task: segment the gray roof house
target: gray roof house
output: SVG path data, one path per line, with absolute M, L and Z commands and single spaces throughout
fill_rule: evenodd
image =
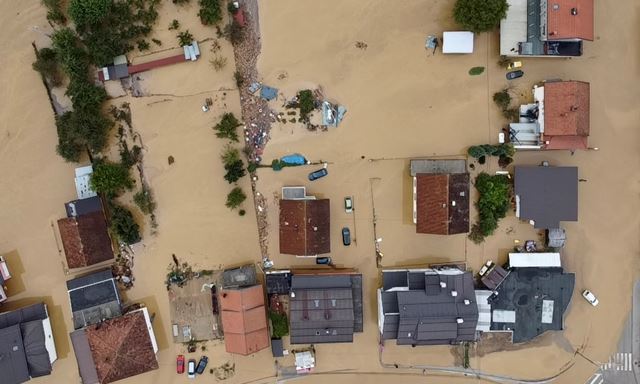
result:
M 516 166 L 514 187 L 516 199 L 516 216 L 523 220 L 529 220 L 535 228 L 544 229 L 560 228 L 560 221 L 577 221 L 578 217 L 578 167 L 526 166 Z
M 110 319 L 121 315 L 121 300 L 115 280 L 110 269 L 105 269 L 67 281 L 67 287 L 73 315 L 74 329 L 78 329 Z
M 291 282 L 290 313 L 290 344 L 307 344 L 353 342 L 354 332 L 363 332 L 362 285 L 362 275 L 353 273 L 347 274 L 335 274 L 293 275 Z
M 52 371 L 52 364 L 57 358 L 51 325 L 45 303 L 39 303 L 8 312 L 0 313 L 0 383 L 5 384 L 18 384 L 28 381 L 32 378 L 49 375 Z
M 443 345 L 476 340 L 476 331 L 478 320 L 478 307 L 471 273 L 455 269 L 392 269 L 383 271 L 383 287 L 378 290 L 378 324 L 383 340 L 397 340 L 398 345 Z

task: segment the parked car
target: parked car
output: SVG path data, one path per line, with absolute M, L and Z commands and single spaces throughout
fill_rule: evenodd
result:
M 350 232 L 349 228 L 345 227 L 342 230 L 342 237 L 343 243 L 345 246 L 349 246 L 351 243 Z
M 508 70 L 512 70 L 517 68 L 521 68 L 523 64 L 522 65 L 522 61 L 513 61 L 515 62 L 511 62 L 507 67 Z
M 206 356 L 202 356 L 197 366 L 196 372 L 198 373 L 196 374 L 203 374 L 208 362 L 208 357 Z
M 592 292 L 588 290 L 584 290 L 582 293 L 582 295 L 591 305 L 596 306 L 599 304 L 599 300 L 596 297 Z
M 513 80 L 522 77 L 524 74 L 525 73 L 521 70 L 515 70 L 517 71 L 508 72 L 506 75 L 507 80 Z
M 488 260 L 482 268 L 480 269 L 479 274 L 480 276 L 484 276 L 484 274 L 488 272 L 488 271 L 491 267 L 493 265 L 493 261 L 489 260 Z
M 188 378 L 195 378 L 196 366 L 196 360 L 194 359 L 189 359 L 188 364 L 187 370 Z
M 325 168 L 323 168 L 312 172 L 308 175 L 308 179 L 311 181 L 321 178 L 327 175 L 328 173 L 327 169 Z
M 185 363 L 185 359 L 184 355 L 178 355 L 177 358 L 177 372 L 178 374 L 182 374 L 184 373 Z
M 331 265 L 332 260 L 331 257 L 317 257 L 316 260 L 316 264 L 321 265 Z
M 344 198 L 344 202 L 345 210 L 346 213 L 352 213 L 353 211 L 353 201 L 351 196 L 349 196 Z

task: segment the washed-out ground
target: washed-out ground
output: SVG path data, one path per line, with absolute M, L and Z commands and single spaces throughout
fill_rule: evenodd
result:
M 486 372 L 525 378 L 549 377 L 573 363 L 555 382 L 580 384 L 598 368 L 589 361 L 607 362 L 627 318 L 633 281 L 638 275 L 640 160 L 640 108 L 638 46 L 624 36 L 638 36 L 640 7 L 632 1 L 596 2 L 596 41 L 585 44 L 585 56 L 574 60 L 524 59 L 525 77 L 508 84 L 497 64 L 498 33 L 477 35 L 474 54 L 461 56 L 433 55 L 423 49 L 425 36 L 456 28 L 450 18 L 453 0 L 394 2 L 375 0 L 367 2 L 284 0 L 259 3 L 263 45 L 258 69 L 266 84 L 279 88 L 283 97 L 291 98 L 297 90 L 322 85 L 325 95 L 349 108 L 341 127 L 324 132 L 308 132 L 297 124 L 273 125 L 264 161 L 297 151 L 313 161 L 329 161 L 329 176 L 311 183 L 305 177 L 314 167 L 289 168 L 277 173 L 265 168 L 258 171 L 258 189 L 268 200 L 270 255 L 278 268 L 309 264 L 313 261 L 278 254 L 276 195 L 283 185 L 306 185 L 309 193 L 332 199 L 332 258 L 341 266 L 358 268 L 365 276 L 365 329 L 352 344 L 316 346 L 319 375 L 305 378 L 310 383 L 390 382 L 424 382 L 426 371 L 380 368 L 374 288 L 378 286 L 372 220 L 375 207 L 384 266 L 462 260 L 475 270 L 487 259 L 502 260 L 516 240 L 536 239 L 537 233 L 511 216 L 503 221 L 496 235 L 479 247 L 462 236 L 441 237 L 416 234 L 410 218 L 410 184 L 407 161 L 413 157 L 463 155 L 469 145 L 496 141 L 498 131 L 506 124 L 491 100 L 492 94 L 508 85 L 526 96 L 533 83 L 550 77 L 591 82 L 591 145 L 601 149 L 596 152 L 517 153 L 516 164 L 536 164 L 545 159 L 556 165 L 578 165 L 580 182 L 578 223 L 564 223 L 569 239 L 562 257 L 566 270 L 576 273 L 576 290 L 565 319 L 566 331 L 547 334 L 514 350 L 479 354 L 471 359 L 472 367 Z M 219 157 L 225 142 L 217 139 L 210 128 L 224 111 L 241 111 L 233 77 L 233 56 L 228 42 L 220 42 L 228 67 L 217 73 L 209 63 L 211 39 L 203 43 L 201 60 L 154 70 L 143 75 L 142 85 L 149 97 L 115 99 L 132 103 L 133 125 L 144 141 L 144 169 L 157 201 L 158 234 L 150 236 L 147 222 L 144 242 L 135 247 L 135 287 L 126 293 L 129 300 L 143 300 L 155 314 L 154 328 L 159 342 L 160 369 L 122 382 L 136 383 L 181 383 L 189 380 L 175 374 L 175 354 L 185 352 L 184 347 L 172 343 L 168 300 L 164 280 L 172 254 L 202 270 L 260 260 L 255 215 L 251 208 L 243 218 L 223 206 L 230 187 L 222 178 L 223 170 Z M 65 286 L 66 279 L 52 223 L 64 215 L 63 203 L 74 198 L 73 167 L 55 155 L 56 134 L 52 113 L 38 74 L 29 67 L 34 58 L 31 41 L 46 45 L 45 11 L 37 0 L 1 4 L 3 70 L 0 75 L 3 102 L 0 106 L 0 253 L 8 256 L 14 276 L 9 285 L 10 302 L 2 310 L 39 299 L 49 303 L 59 357 L 52 374 L 33 383 L 77 383 L 77 369 L 68 336 L 72 324 Z M 247 357 L 228 355 L 221 341 L 206 344 L 211 367 L 235 362 L 237 371 L 228 383 L 274 382 L 275 364 L 268 349 Z M 199 40 L 215 37 L 215 29 L 199 26 L 196 2 L 183 8 L 164 2 L 155 32 L 166 48 L 177 45 L 174 32 L 165 29 L 174 17 Z M 380 358 L 387 364 L 448 366 L 456 360 L 449 347 L 402 348 L 387 342 Z M 596 292 L 602 304 L 594 309 L 578 296 L 583 287 Z M 435 383 L 482 382 L 474 378 L 435 377 L 426 379 Z M 350 247 L 341 246 L 340 228 L 349 226 L 354 241 Z M 354 195 L 355 214 L 344 214 L 342 198 Z M 215 99 L 213 110 L 205 114 L 199 109 L 206 96 Z M 486 66 L 484 75 L 472 77 L 466 73 L 472 66 Z M 497 170 L 492 162 L 472 172 Z M 366 50 L 355 47 L 358 40 L 367 44 Z M 247 177 L 239 184 L 249 193 Z M 147 59 L 133 56 L 134 63 Z

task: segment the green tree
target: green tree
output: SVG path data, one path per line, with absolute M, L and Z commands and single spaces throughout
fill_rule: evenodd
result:
M 479 198 L 475 205 L 478 211 L 479 217 L 478 221 L 472 226 L 469 236 L 470 239 L 476 243 L 481 243 L 488 236 L 492 235 L 497 228 L 499 220 L 505 217 L 510 207 L 511 191 L 511 186 L 509 178 L 504 175 L 492 175 L 482 172 L 476 177 L 475 186 L 479 194 Z
M 198 14 L 203 25 L 214 25 L 222 20 L 222 11 L 221 6 L 219 0 L 199 0 L 200 9 Z
M 33 69 L 42 74 L 49 82 L 51 86 L 56 87 L 62 84 L 63 77 L 57 58 L 56 51 L 50 48 L 42 48 L 37 53 L 36 61 L 32 65 Z
M 133 198 L 135 203 L 140 209 L 144 214 L 152 214 L 155 210 L 156 204 L 151 193 L 148 189 L 143 189 L 135 194 Z
M 300 117 L 304 122 L 308 121 L 308 116 L 316 107 L 316 101 L 312 91 L 307 89 L 302 91 L 298 92 L 298 100 L 300 111 Z
M 222 117 L 220 122 L 213 127 L 216 132 L 216 136 L 219 138 L 226 138 L 235 142 L 239 141 L 237 132 L 237 128 L 241 125 L 240 123 L 233 113 L 226 112 Z
M 97 192 L 106 194 L 108 196 L 116 196 L 125 189 L 131 189 L 133 186 L 133 181 L 129 173 L 129 169 L 118 163 L 107 162 L 105 161 L 97 164 L 91 177 L 90 182 L 92 188 Z
M 455 21 L 464 28 L 477 33 L 491 30 L 495 28 L 506 15 L 508 8 L 507 0 L 457 0 L 453 11 Z
M 479 75 L 483 73 L 485 69 L 485 67 L 479 66 L 475 66 L 477 67 L 473 67 L 468 71 L 469 75 L 474 76 L 475 76 Z
M 122 206 L 113 204 L 111 208 L 111 228 L 113 232 L 118 238 L 121 241 L 127 244 L 135 244 L 141 240 L 139 226 L 135 221 L 132 214 L 129 210 Z
M 179 29 L 180 25 L 179 21 L 177 19 L 173 19 L 168 28 L 170 30 L 175 30 Z
M 181 47 L 189 45 L 193 42 L 193 35 L 188 31 L 190 30 L 185 30 L 187 31 L 180 32 L 177 36 L 179 44 Z
M 289 334 L 288 322 L 287 315 L 271 311 L 269 311 L 269 318 L 271 322 L 272 328 L 272 337 L 277 338 L 281 338 Z
M 480 146 L 470 146 L 468 150 L 468 155 L 474 158 L 478 159 L 481 157 L 485 156 L 486 154 L 485 150 Z
M 502 89 L 504 90 L 494 93 L 493 98 L 493 100 L 503 111 L 508 109 L 510 104 L 511 104 L 512 99 L 508 91 L 508 89 Z
M 223 178 L 228 181 L 230 184 L 238 181 L 242 177 L 246 174 L 246 169 L 245 171 L 243 160 L 238 160 L 229 164 L 225 164 L 224 169 L 225 167 L 226 173 Z
M 228 165 L 235 163 L 240 160 L 241 160 L 240 155 L 240 153 L 238 149 L 233 147 L 230 145 L 226 145 L 223 153 L 221 156 L 222 161 L 225 166 Z
M 47 14 L 47 20 L 57 24 L 62 25 L 66 24 L 66 18 L 62 10 L 61 0 L 42 0 L 42 2 L 46 7 L 48 9 Z
M 236 208 L 245 201 L 247 196 L 245 194 L 240 187 L 236 187 L 228 194 L 227 199 L 225 204 L 227 208 L 234 209 Z
M 85 25 L 94 25 L 100 23 L 105 17 L 110 10 L 111 6 L 112 0 L 71 0 L 68 9 L 69 15 L 76 25 L 76 26 L 81 27 Z

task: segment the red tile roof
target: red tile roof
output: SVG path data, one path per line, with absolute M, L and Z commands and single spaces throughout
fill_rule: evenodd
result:
M 106 221 L 103 212 L 100 211 L 82 215 L 78 217 L 67 218 L 58 220 L 58 225 L 63 246 L 69 268 L 76 268 L 88 266 L 108 260 L 114 257 L 111 240 L 108 233 Z
M 280 235 L 279 239 L 280 249 L 280 253 L 301 256 L 311 256 L 321 254 L 325 254 L 330 252 L 330 204 L 329 199 L 318 199 L 316 200 L 280 200 L 280 223 L 279 227 Z
M 590 130 L 590 87 L 589 83 L 577 81 L 564 81 L 544 84 L 544 142 L 550 142 L 546 145 L 546 149 L 579 149 L 587 147 L 587 140 Z
M 450 234 L 467 233 L 469 229 L 469 174 L 417 174 L 416 207 L 417 213 L 416 233 L 449 235 Z
M 220 303 L 222 311 L 222 322 L 224 334 L 226 351 L 230 353 L 234 353 L 244 355 L 248 355 L 268 347 L 270 338 L 268 331 L 263 289 L 260 284 L 245 288 L 232 289 L 222 290 L 220 297 Z
M 594 35 L 594 0 L 548 0 L 547 13 L 547 34 L 549 40 L 555 40 L 578 39 L 593 41 Z
M 137 311 L 126 315 L 108 320 L 100 324 L 88 327 L 85 331 L 93 357 L 100 384 L 109 383 L 156 369 L 158 369 L 158 364 L 143 312 Z
M 160 67 L 174 64 L 186 61 L 184 54 L 179 54 L 181 55 L 177 55 L 165 58 L 154 60 L 149 62 L 132 65 L 129 65 L 128 70 L 129 70 L 129 74 L 133 74 L 149 70 Z

